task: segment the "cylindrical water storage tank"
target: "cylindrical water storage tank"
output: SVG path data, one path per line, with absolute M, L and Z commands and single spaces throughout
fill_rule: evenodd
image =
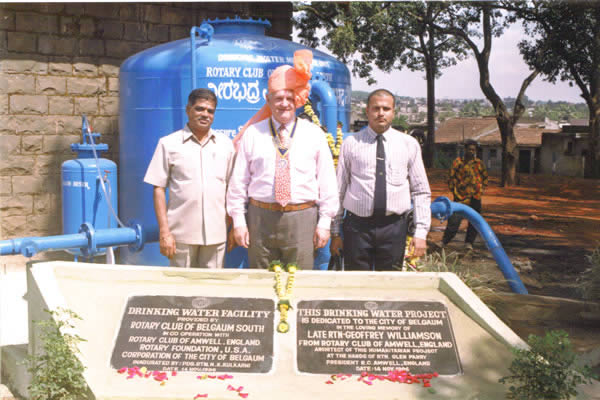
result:
M 202 87 L 212 89 L 218 97 L 218 106 L 212 128 L 233 138 L 241 127 L 264 105 L 269 74 L 281 64 L 293 64 L 293 53 L 305 46 L 280 39 L 265 36 L 265 29 L 271 25 L 267 20 L 235 19 L 209 20 L 199 28 L 193 28 L 194 39 L 183 39 L 150 48 L 127 59 L 120 68 L 120 218 L 125 222 L 133 220 L 142 224 L 145 230 L 157 230 L 151 187 L 142 180 L 159 138 L 182 128 L 187 121 L 185 110 L 188 94 L 193 88 Z M 332 88 L 338 103 L 337 115 L 347 132 L 349 127 L 351 87 L 350 73 L 344 64 L 321 51 L 313 50 L 314 59 L 312 69 L 313 77 L 325 82 Z M 140 253 L 133 253 L 126 249 L 121 250 L 121 263 L 143 265 L 167 265 L 168 260 L 159 253 L 158 242 L 146 245 Z M 192 75 L 195 75 L 196 83 L 192 84 Z M 196 66 L 192 74 L 192 61 Z
M 109 208 L 100 180 L 102 179 L 109 199 L 116 213 L 118 200 L 117 181 L 117 166 L 113 161 L 102 158 L 95 159 L 94 148 L 98 158 L 102 152 L 108 151 L 108 144 L 97 144 L 100 133 L 89 133 L 87 119 L 83 116 L 82 133 L 82 143 L 75 143 L 71 145 L 71 149 L 78 154 L 78 158 L 66 161 L 62 164 L 61 171 L 62 199 L 62 218 L 63 234 L 69 234 L 78 233 L 81 226 L 84 222 L 90 223 L 95 229 L 117 228 L 116 220 Z M 68 251 L 77 256 L 81 255 L 80 249 L 69 249 Z

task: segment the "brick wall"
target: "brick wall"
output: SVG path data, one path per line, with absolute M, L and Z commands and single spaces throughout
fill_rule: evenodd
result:
M 119 66 L 124 59 L 146 48 L 189 36 L 190 28 L 208 18 L 242 16 L 269 18 L 273 26 L 268 35 L 291 39 L 291 3 L 196 3 L 10 3 L 0 4 L 0 240 L 25 236 L 47 236 L 61 233 L 60 167 L 64 160 L 76 157 L 70 151 L 70 144 L 81 140 L 81 114 L 87 114 L 94 130 L 102 134 L 102 143 L 109 143 L 110 153 L 102 155 L 118 162 L 118 80 Z M 0 257 L 0 266 L 14 262 L 22 265 L 24 258 L 18 257 Z M 43 259 L 60 257 L 55 254 L 36 257 Z

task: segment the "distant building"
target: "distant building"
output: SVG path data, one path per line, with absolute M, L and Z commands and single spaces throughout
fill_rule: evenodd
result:
M 482 159 L 489 171 L 501 171 L 502 163 L 502 145 L 500 132 L 495 117 L 460 117 L 449 119 L 442 123 L 436 131 L 435 138 L 437 164 L 441 167 L 449 167 L 453 159 L 463 154 L 463 143 L 468 139 L 476 140 L 480 145 L 478 157 Z M 514 132 L 517 143 L 517 150 L 518 154 L 517 173 L 532 173 L 541 172 L 541 161 L 542 133 L 547 132 L 552 132 L 537 124 L 517 124 L 514 128 Z
M 548 174 L 584 177 L 585 162 L 588 146 L 588 139 L 590 128 L 586 120 L 577 120 L 578 125 L 563 125 L 561 131 L 545 131 L 542 136 L 541 157 L 541 165 L 540 172 Z

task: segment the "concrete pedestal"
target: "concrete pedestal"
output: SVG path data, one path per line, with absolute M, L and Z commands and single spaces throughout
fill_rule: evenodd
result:
M 171 268 L 105 265 L 61 262 L 35 263 L 28 271 L 29 320 L 48 318 L 42 310 L 64 308 L 72 310 L 84 319 L 76 323 L 76 333 L 87 340 L 80 344 L 81 359 L 86 367 L 85 378 L 96 399 L 192 399 L 199 394 L 211 399 L 240 399 L 242 392 L 252 399 L 284 398 L 288 400 L 305 399 L 423 399 L 433 396 L 422 384 L 404 384 L 376 380 L 370 386 L 359 380 L 357 374 L 344 380 L 338 379 L 331 384 L 331 374 L 306 373 L 298 370 L 297 361 L 299 351 L 297 309 L 300 302 L 323 301 L 365 301 L 376 305 L 385 302 L 432 302 L 446 307 L 460 361 L 461 373 L 433 378 L 430 383 L 437 399 L 505 399 L 506 387 L 497 380 L 508 373 L 507 368 L 513 358 L 509 347 L 527 345 L 493 314 L 455 275 L 447 273 L 379 273 L 300 271 L 296 274 L 288 321 L 290 326 L 289 333 L 273 332 L 273 357 L 270 369 L 260 373 L 180 371 L 162 382 L 137 376 L 127 380 L 127 373 L 119 374 L 111 361 L 124 316 L 133 309 L 127 309 L 128 301 L 145 296 L 162 296 L 170 298 L 215 299 L 265 299 L 277 304 L 273 273 L 259 270 L 187 270 Z M 30 326 L 29 350 L 38 352 L 41 345 L 34 329 Z M 273 312 L 273 324 L 278 325 L 279 313 Z M 197 379 L 205 375 L 216 378 Z M 134 324 L 126 322 L 126 329 Z M 286 274 L 281 277 L 285 285 Z

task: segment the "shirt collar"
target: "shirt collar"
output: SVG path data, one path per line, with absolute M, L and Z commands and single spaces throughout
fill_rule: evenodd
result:
M 283 124 L 285 126 L 288 133 L 292 131 L 291 130 L 296 120 L 297 119 L 293 119 L 293 120 L 286 124 Z M 279 131 L 280 127 L 282 124 L 277 121 L 272 118 L 273 125 L 277 132 Z
M 371 127 L 367 125 L 367 133 L 368 137 L 371 141 L 375 142 L 377 137 L 379 134 L 374 131 Z M 391 126 L 390 128 L 381 134 L 383 138 L 384 142 L 386 140 L 386 136 L 385 135 L 391 130 Z
M 187 123 L 183 129 L 183 142 L 185 142 L 190 139 L 192 139 L 198 141 L 189 127 Z M 216 138 L 214 131 L 210 128 L 208 135 L 208 139 L 212 139 L 215 142 Z

